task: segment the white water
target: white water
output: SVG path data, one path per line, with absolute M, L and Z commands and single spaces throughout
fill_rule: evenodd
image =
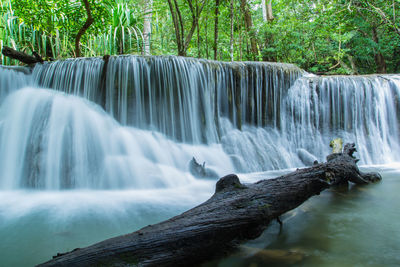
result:
M 104 63 L 102 59 L 73 59 L 36 66 L 32 73 L 0 68 L 2 104 L 0 108 L 0 154 L 4 160 L 0 162 L 0 189 L 33 188 L 49 189 L 76 188 L 99 189 L 168 187 L 190 183 L 195 178 L 189 173 L 188 164 L 193 157 L 215 171 L 221 176 L 231 172 L 250 172 L 300 167 L 311 164 L 315 159 L 322 161 L 329 152 L 328 144 L 333 138 L 340 137 L 346 142 L 355 142 L 360 153 L 361 164 L 382 164 L 400 161 L 399 108 L 400 76 L 318 77 L 307 75 L 292 65 L 265 63 L 228 63 L 172 57 L 144 57 L 126 56 L 109 58 L 107 72 L 103 71 Z M 39 90 L 38 86 L 52 87 L 66 93 L 43 89 Z M 18 89 L 30 84 L 36 84 L 30 89 Z M 104 105 L 105 111 L 92 102 Z
M 287 114 L 283 123 L 284 127 L 282 131 L 287 137 L 288 143 L 297 148 L 303 148 L 315 155 L 320 159 L 325 155 L 330 154 L 327 145 L 335 136 L 340 137 L 346 142 L 352 142 L 356 143 L 360 158 L 360 164 L 380 164 L 396 162 L 400 160 L 399 146 L 400 112 L 399 100 L 400 92 L 400 75 L 383 77 L 370 75 L 372 76 L 345 77 L 347 76 L 312 78 L 302 78 L 297 80 L 295 85 L 289 89 L 287 101 Z
M 225 152 L 230 156 L 237 171 L 246 172 L 298 167 L 305 165 L 304 156 L 322 161 L 329 152 L 328 144 L 332 138 L 341 137 L 346 142 L 355 142 L 361 153 L 361 164 L 374 164 L 400 161 L 399 139 L 399 127 L 400 115 L 398 103 L 400 87 L 399 75 L 346 77 L 314 77 L 289 64 L 265 63 L 228 63 L 172 57 L 155 57 L 145 58 L 133 56 L 119 57 L 111 57 L 102 81 L 104 63 L 102 59 L 82 59 L 61 61 L 37 66 L 33 71 L 33 78 L 36 85 L 52 88 L 84 97 L 103 106 L 107 112 L 124 125 L 131 125 L 142 129 L 160 132 L 177 142 L 200 144 L 222 144 Z
M 0 67 L 0 105 L 4 99 L 7 95 L 13 91 L 28 85 L 32 83 L 30 75 L 27 75 L 28 70 L 19 71 L 20 68 L 16 67 L 10 67 L 6 68 L 4 67 Z
M 54 190 L 69 188 L 106 189 L 135 189 L 172 187 L 190 184 L 195 179 L 188 171 L 188 163 L 194 157 L 201 161 L 207 160 L 209 167 L 214 169 L 221 176 L 234 170 L 229 158 L 224 152 L 221 145 L 192 145 L 173 142 L 160 133 L 122 126 L 96 105 L 83 99 L 51 90 L 26 88 L 13 93 L 6 98 L 0 109 L 0 154 L 3 159 L 0 163 L 0 188 L 7 190 L 23 188 L 36 188 Z

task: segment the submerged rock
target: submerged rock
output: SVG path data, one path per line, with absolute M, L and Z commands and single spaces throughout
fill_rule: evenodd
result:
M 219 178 L 218 174 L 213 170 L 205 167 L 205 162 L 202 163 L 204 164 L 199 164 L 194 157 L 193 157 L 191 161 L 189 163 L 189 169 L 190 173 L 196 177 L 201 178 Z
M 254 266 L 283 266 L 299 263 L 305 258 L 305 253 L 300 251 L 294 250 L 287 250 L 269 249 L 265 249 L 258 252 L 251 257 L 247 260 Z

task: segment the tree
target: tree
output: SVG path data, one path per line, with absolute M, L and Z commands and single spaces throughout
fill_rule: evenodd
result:
M 220 0 L 216 0 L 215 3 L 215 15 L 214 32 L 214 47 L 213 45 L 214 51 L 214 60 L 217 60 L 218 41 L 218 26 L 219 8 Z
M 152 14 L 152 10 L 153 0 L 147 0 L 145 4 L 143 30 L 143 39 L 144 45 L 143 54 L 146 55 L 150 55 L 150 44 L 151 30 Z
M 251 46 L 251 58 L 256 61 L 258 54 L 258 49 L 255 31 L 254 31 L 252 19 L 247 0 L 241 0 L 241 7 L 240 5 L 244 18 L 245 26 L 246 30 L 249 35 L 250 42 Z
M 75 55 L 76 57 L 80 57 L 80 40 L 82 36 L 87 30 L 90 27 L 94 20 L 91 13 L 91 9 L 88 0 L 82 0 L 85 6 L 86 14 L 87 14 L 87 18 L 84 24 L 80 30 L 78 32 L 75 39 Z
M 230 3 L 230 60 L 233 61 L 234 59 L 233 51 L 234 49 L 233 45 L 234 41 L 234 18 L 233 20 L 234 12 L 234 0 L 231 0 Z
M 48 58 L 63 58 L 75 56 L 101 56 L 105 54 L 150 54 L 150 46 L 152 54 L 173 54 L 211 58 L 222 60 L 258 60 L 286 62 L 294 63 L 305 70 L 319 74 L 348 74 L 380 72 L 398 72 L 400 68 L 400 22 L 397 15 L 400 11 L 399 0 L 306 0 L 302 1 L 282 0 L 248 0 L 232 1 L 185 0 L 151 1 L 95 0 L 76 1 L 62 0 L 5 0 L 0 2 L 0 46 L 7 46 L 29 53 L 35 51 Z M 84 27 L 89 19 L 87 5 L 88 4 L 92 19 L 90 27 Z M 9 60 L 2 59 L 3 64 L 10 64 Z
M 200 5 L 196 0 L 196 6 L 193 5 L 193 0 L 185 0 L 185 2 L 188 6 L 191 14 L 191 24 L 189 32 L 185 36 L 185 22 L 182 15 L 181 9 L 177 1 L 178 0 L 168 0 L 168 4 L 173 21 L 173 26 L 174 26 L 177 45 L 178 51 L 178 56 L 186 56 L 188 47 L 193 36 L 195 30 L 198 25 L 199 18 L 207 1 L 207 0 L 200 1 Z
M 263 20 L 264 22 L 271 21 L 274 19 L 272 9 L 272 0 L 268 0 L 268 3 L 266 3 L 266 0 L 262 0 L 262 8 Z

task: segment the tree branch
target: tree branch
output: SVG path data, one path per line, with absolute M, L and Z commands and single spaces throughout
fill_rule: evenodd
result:
M 188 47 L 193 35 L 196 28 L 197 26 L 198 28 L 198 22 L 200 14 L 201 14 L 207 0 L 204 0 L 201 7 L 200 8 L 196 13 L 192 13 L 192 25 L 188 35 L 187 35 L 185 39 L 184 46 L 185 52 Z M 196 14 L 197 12 L 197 16 L 196 15 Z
M 6 46 L 3 46 L 2 53 L 3 55 L 19 61 L 23 63 L 28 64 L 43 63 L 44 61 L 40 55 L 34 51 L 33 54 L 34 55 L 29 55 L 23 52 L 18 51 Z
M 79 31 L 75 39 L 75 57 L 80 57 L 80 40 L 83 35 L 86 31 L 91 25 L 94 21 L 94 20 L 91 14 L 90 4 L 89 4 L 88 0 L 82 0 L 85 6 L 85 8 L 87 15 L 87 19 L 85 23 Z
M 175 6 L 176 11 L 178 15 L 179 22 L 181 34 L 181 37 L 183 40 L 184 36 L 184 27 L 181 13 L 178 5 L 177 0 L 174 0 Z

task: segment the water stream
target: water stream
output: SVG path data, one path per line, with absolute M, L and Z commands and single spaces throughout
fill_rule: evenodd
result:
M 190 172 L 189 163 L 193 157 L 219 176 L 236 172 L 246 182 L 277 176 L 287 169 L 310 165 L 315 160 L 322 161 L 330 151 L 328 144 L 332 138 L 341 137 L 346 142 L 356 142 L 361 165 L 387 164 L 379 168 L 387 179 L 379 186 L 370 187 L 362 198 L 379 203 L 383 206 L 379 214 L 380 221 L 387 217 L 398 222 L 398 215 L 392 213 L 391 202 L 396 203 L 395 188 L 400 189 L 397 180 L 400 168 L 387 168 L 400 161 L 400 109 L 399 105 L 400 75 L 341 77 L 319 77 L 308 74 L 290 64 L 244 62 L 230 63 L 175 57 L 149 57 L 124 56 L 110 58 L 107 64 L 100 58 L 67 60 L 35 65 L 33 69 L 0 67 L 0 241 L 0 266 L 30 266 L 46 260 L 56 253 L 88 245 L 106 238 L 129 232 L 175 215 L 211 197 L 216 179 L 197 178 Z M 359 217 L 370 218 L 373 213 L 368 208 L 368 200 L 328 204 L 324 200 L 337 193 L 328 192 L 321 197 L 323 201 L 310 202 L 316 211 L 323 211 L 326 220 L 343 221 L 343 236 L 336 234 L 336 227 L 320 228 L 328 233 L 326 238 L 315 242 L 315 247 L 306 239 L 314 236 L 304 223 L 296 229 L 296 223 L 306 220 L 310 225 L 317 224 L 319 219 L 301 211 L 288 221 L 287 236 L 298 240 L 289 244 L 280 236 L 265 234 L 270 243 L 263 241 L 261 247 L 284 249 L 301 248 L 301 263 L 332 266 L 344 237 L 350 235 L 361 242 L 355 241 L 356 251 L 369 251 L 362 244 L 367 240 L 346 226 Z M 394 241 L 385 247 L 383 235 L 400 236 L 395 226 L 385 224 L 378 236 L 370 239 L 388 252 L 383 264 L 391 265 L 399 258 L 389 251 L 400 246 Z M 251 249 L 239 262 L 244 266 L 249 265 L 249 257 L 258 253 Z M 334 238 L 334 245 L 320 251 L 317 246 Z M 377 261 L 361 261 L 363 265 L 378 266 Z M 350 255 L 344 265 L 356 262 Z M 364 227 L 377 227 L 378 220 Z M 344 197 L 353 197 L 354 192 L 348 192 Z M 326 261 L 319 258 L 333 258 Z

